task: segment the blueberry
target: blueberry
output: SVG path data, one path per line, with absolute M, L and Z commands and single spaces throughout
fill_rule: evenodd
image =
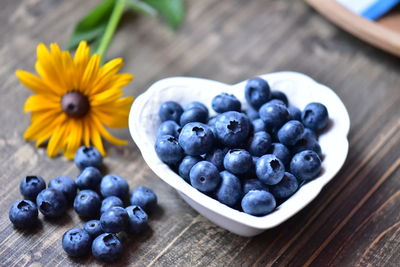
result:
M 144 186 L 139 186 L 134 190 L 132 191 L 130 199 L 131 205 L 138 206 L 139 206 L 148 212 L 155 208 L 157 205 L 157 197 L 155 193 L 149 188 Z
M 250 138 L 248 146 L 248 150 L 251 155 L 256 156 L 261 156 L 267 153 L 272 141 L 271 137 L 267 132 L 263 131 L 259 131 L 259 132 L 254 133 L 254 135 Z
M 59 191 L 52 188 L 48 188 L 41 191 L 38 195 L 36 201 L 37 206 L 40 212 L 47 217 L 58 217 L 62 215 L 63 215 L 67 208 L 67 201 L 64 195 L 64 194 Z
M 221 93 L 213 98 L 212 101 L 212 108 L 218 113 L 223 113 L 229 111 L 236 111 L 240 112 L 241 110 L 241 104 L 240 102 L 234 95 L 225 93 Z
M 115 196 L 109 196 L 105 198 L 104 198 L 101 203 L 100 214 L 104 213 L 104 212 L 112 207 L 124 207 L 124 203 L 123 202 L 119 197 Z
M 254 109 L 258 109 L 270 99 L 270 87 L 268 83 L 264 79 L 257 77 L 258 78 L 253 78 L 248 80 L 245 87 L 245 97 L 247 101 Z
M 109 174 L 105 176 L 104 176 L 100 184 L 100 191 L 103 197 L 114 196 L 116 196 L 123 200 L 124 199 L 128 196 L 129 192 L 129 185 L 126 180 L 114 174 Z
M 197 122 L 193 122 L 185 125 L 182 130 L 179 136 L 179 144 L 182 148 L 186 154 L 193 156 L 201 155 L 207 153 L 212 150 L 214 142 L 214 135 L 211 129 L 208 125 L 201 123 Z
M 112 262 L 116 261 L 121 258 L 123 251 L 123 246 L 121 242 L 115 234 L 108 233 L 104 233 L 99 236 L 93 241 L 92 246 L 92 253 L 95 258 L 105 262 Z
M 128 231 L 132 233 L 140 233 L 144 231 L 148 226 L 148 216 L 146 212 L 139 206 L 128 206 L 126 209 L 128 216 Z
M 303 136 L 304 128 L 303 124 L 300 122 L 295 120 L 291 120 L 284 124 L 279 130 L 277 135 L 280 142 L 285 145 L 290 146 L 294 145 L 299 139 Z
M 320 158 L 322 155 L 322 153 L 321 148 L 318 142 L 313 136 L 312 134 L 303 134 L 303 137 L 298 141 L 296 143 L 291 149 L 292 154 L 296 154 L 302 151 L 307 150 L 311 150 L 315 151 L 318 155 Z
M 306 128 L 304 129 L 303 138 L 305 137 L 308 138 L 312 138 L 316 140 L 318 140 L 318 137 L 316 133 L 312 130 L 308 128 Z
M 266 125 L 264 121 L 262 119 L 258 118 L 259 119 L 256 119 L 251 122 L 253 127 L 253 132 L 256 133 L 254 132 L 266 131 Z
M 126 210 L 122 207 L 112 207 L 108 209 L 101 215 L 100 219 L 101 227 L 104 232 L 111 233 L 117 233 L 126 230 L 128 223 L 128 215 Z
M 210 118 L 207 123 L 207 124 L 210 128 L 212 131 L 214 135 L 214 137 L 216 137 L 216 133 L 215 124 L 216 121 L 218 116 L 216 116 L 211 118 Z M 218 140 L 214 139 L 214 145 L 216 145 L 217 141 Z
M 261 107 L 259 111 L 260 117 L 266 124 L 267 129 L 279 129 L 288 119 L 289 114 L 287 109 L 284 105 L 267 103 Z
M 65 232 L 62 238 L 62 246 L 64 250 L 69 256 L 76 257 L 80 257 L 88 254 L 90 250 L 91 246 L 91 242 L 92 240 L 89 234 L 84 230 L 80 228 L 75 228 L 69 230 Z
M 300 109 L 297 109 L 299 108 L 293 106 L 289 106 L 288 109 L 289 116 L 289 120 L 296 120 L 301 121 L 301 113 Z
M 272 154 L 282 161 L 282 162 L 286 167 L 290 162 L 291 158 L 291 154 L 289 149 L 284 145 L 280 143 L 272 143 L 268 151 L 268 154 Z
M 258 179 L 248 179 L 243 182 L 243 194 L 247 194 L 249 191 L 256 190 L 260 190 L 269 191 L 268 187 L 264 184 Z
M 259 158 L 256 164 L 256 173 L 258 178 L 264 183 L 268 185 L 273 185 L 279 183 L 282 179 L 284 175 L 285 169 L 283 164 L 275 155 L 271 154 L 267 154 Z
M 91 146 L 87 147 L 85 146 L 81 146 L 77 151 L 75 155 L 75 162 L 78 167 L 82 170 L 87 167 L 92 166 L 98 168 L 100 168 L 102 165 L 103 158 L 100 153 L 96 148 Z
M 20 191 L 23 196 L 27 199 L 35 200 L 37 196 L 40 192 L 46 188 L 46 184 L 42 177 L 38 176 L 27 176 L 21 181 L 20 186 Z
M 270 191 L 274 196 L 275 198 L 280 199 L 286 198 L 294 194 L 298 188 L 298 182 L 295 176 L 290 173 L 286 172 L 285 172 L 284 176 L 280 182 L 278 184 L 270 186 Z
M 242 195 L 242 192 L 240 180 L 233 174 L 227 171 L 223 171 L 221 172 L 220 173 L 221 179 L 221 183 L 219 187 L 216 192 L 216 197 L 218 201 L 222 203 L 231 207 L 233 207 L 240 199 Z
M 287 107 L 284 101 L 283 101 L 279 99 L 272 99 L 265 104 L 276 104 L 281 105 L 285 107 Z
M 217 137 L 220 143 L 226 146 L 231 147 L 237 147 L 241 145 L 248 137 L 250 132 L 250 124 L 249 120 L 247 116 L 241 113 L 234 111 L 230 111 L 219 115 L 215 124 L 215 128 Z
M 176 138 L 178 138 L 181 128 L 175 121 L 169 120 L 167 121 L 165 121 L 160 124 L 157 135 L 159 137 L 166 135 L 170 135 Z
M 190 182 L 189 175 L 191 168 L 197 163 L 203 160 L 202 159 L 202 158 L 198 156 L 185 156 L 179 165 L 178 168 L 178 172 L 179 174 L 185 181 Z
M 311 150 L 304 150 L 294 155 L 291 161 L 290 166 L 290 170 L 292 174 L 300 180 L 310 180 L 316 177 L 319 173 L 321 169 L 321 163 L 320 159 L 317 154 L 317 153 Z
M 166 101 L 160 105 L 159 114 L 158 112 L 161 121 L 164 122 L 162 121 L 172 120 L 178 123 L 179 123 L 181 115 L 183 112 L 183 110 L 181 106 L 177 103 L 173 101 Z
M 278 90 L 275 90 L 271 91 L 271 96 L 270 94 L 271 99 L 277 99 L 282 101 L 285 105 L 286 106 L 288 106 L 288 99 L 285 93 L 282 92 Z
M 224 165 L 225 169 L 235 174 L 243 174 L 247 172 L 250 168 L 252 163 L 252 157 L 249 152 L 243 149 L 232 149 L 228 151 L 228 152 L 225 156 L 224 161 Z
M 248 214 L 259 216 L 262 216 L 267 214 L 274 210 L 276 206 L 276 202 L 274 196 L 270 193 L 266 191 L 262 190 L 252 190 L 247 193 L 243 198 L 241 202 L 241 206 L 244 212 Z
M 164 163 L 172 165 L 177 163 L 180 161 L 184 154 L 182 149 L 178 142 L 178 139 L 173 136 L 169 135 L 163 135 L 165 136 L 158 137 L 155 146 L 155 150 L 158 156 Z
M 203 103 L 196 101 L 192 101 L 194 102 L 191 102 L 184 107 L 184 110 L 189 110 L 193 108 L 199 108 L 203 110 L 207 113 L 207 117 L 208 117 L 208 113 L 209 113 L 208 109 Z
M 260 118 L 259 115 L 258 111 L 254 109 L 251 107 L 249 107 L 245 112 L 249 119 L 252 121 Z
M 59 191 L 64 194 L 65 197 L 68 202 L 72 202 L 74 199 L 77 193 L 77 187 L 74 180 L 72 178 L 65 176 L 61 176 L 53 179 L 49 181 L 48 187 Z
M 100 220 L 91 220 L 87 222 L 86 222 L 83 227 L 85 231 L 89 234 L 92 239 L 93 239 L 100 235 L 100 234 L 104 233 L 101 227 L 101 225 Z
M 301 116 L 304 126 L 311 129 L 312 130 L 317 132 L 323 130 L 328 124 L 329 118 L 327 109 L 323 104 L 314 102 L 313 103 L 309 103 L 304 109 Z
M 20 200 L 22 201 L 18 201 L 14 202 L 9 211 L 9 217 L 10 221 L 14 224 L 15 227 L 20 228 L 30 228 L 36 225 L 36 223 L 38 220 L 38 212 L 36 204 L 29 200 Z
M 207 161 L 201 161 L 193 166 L 189 174 L 191 183 L 192 186 L 202 192 L 211 192 L 215 190 L 220 183 L 221 178 L 218 171 L 217 167 L 211 163 Z
M 181 116 L 180 120 L 180 124 L 182 127 L 188 123 L 193 122 L 197 122 L 206 123 L 208 118 L 208 111 L 204 111 L 204 109 L 194 107 L 194 108 L 189 109 L 184 111 Z
M 92 190 L 83 190 L 79 192 L 75 198 L 73 206 L 74 206 L 74 209 L 80 217 L 85 218 L 94 218 L 98 216 L 100 208 L 101 202 L 100 196 L 94 191 Z
M 86 167 L 80 174 L 77 178 L 75 182 L 77 186 L 80 190 L 86 189 L 97 190 L 102 178 L 102 176 L 100 172 L 97 168 L 93 167 Z
M 223 171 L 224 169 L 223 161 L 226 154 L 226 151 L 223 149 L 216 148 L 218 149 L 215 149 L 211 152 L 206 155 L 205 160 L 210 162 L 214 164 L 218 169 L 219 171 Z

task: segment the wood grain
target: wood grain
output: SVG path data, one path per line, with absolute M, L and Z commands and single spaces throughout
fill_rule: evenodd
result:
M 202 77 L 232 83 L 263 73 L 282 70 L 292 70 L 302 72 L 333 88 L 348 108 L 352 124 L 349 136 L 350 148 L 348 158 L 343 169 L 310 205 L 285 223 L 256 237 L 250 238 L 239 237 L 216 226 L 190 208 L 172 189 L 158 179 L 145 164 L 136 146 L 131 140 L 127 147 L 106 146 L 109 154 L 105 161 L 108 171 L 127 178 L 131 188 L 140 185 L 151 186 L 160 197 L 160 209 L 151 216 L 151 230 L 142 235 L 126 239 L 124 257 L 115 265 L 149 266 L 301 266 L 396 266 L 400 260 L 400 156 L 400 60 L 376 49 L 344 32 L 328 22 L 301 1 L 243 0 L 204 1 L 187 1 L 188 12 L 184 27 L 173 33 L 157 19 L 126 15 L 108 53 L 109 58 L 121 56 L 126 60 L 124 70 L 135 74 L 136 80 L 126 88 L 126 95 L 137 96 L 156 80 L 165 77 L 183 75 Z M 0 121 L 1 125 L 0 138 L 0 199 L 0 266 L 50 266 L 101 265 L 91 257 L 72 259 L 66 256 L 60 245 L 60 238 L 65 231 L 83 223 L 71 209 L 66 216 L 54 221 L 42 220 L 41 226 L 33 232 L 16 231 L 6 217 L 11 203 L 21 198 L 18 188 L 19 180 L 27 174 L 41 174 L 47 181 L 58 175 L 76 176 L 78 172 L 74 164 L 60 157 L 53 159 L 47 158 L 43 149 L 36 149 L 33 144 L 24 142 L 21 136 L 29 123 L 29 116 L 22 113 L 23 102 L 30 93 L 13 76 L 16 69 L 33 70 L 36 44 L 55 42 L 65 45 L 74 23 L 99 1 L 24 0 L 3 0 L 0 12 L 0 56 L 2 60 L 0 71 Z M 130 139 L 128 130 L 114 132 L 118 137 Z

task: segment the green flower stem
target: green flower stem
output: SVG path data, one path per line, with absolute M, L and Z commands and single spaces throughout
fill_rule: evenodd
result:
M 122 16 L 126 2 L 126 0 L 117 0 L 117 1 L 112 12 L 110 19 L 108 22 L 105 32 L 101 40 L 98 48 L 96 52 L 96 53 L 100 55 L 101 59 L 103 60 L 108 47 L 112 39 L 119 22 Z

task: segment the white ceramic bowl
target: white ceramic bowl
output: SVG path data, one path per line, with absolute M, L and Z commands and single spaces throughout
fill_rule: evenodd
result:
M 160 161 L 154 149 L 157 131 L 160 121 L 158 115 L 158 111 L 161 103 L 168 100 L 176 101 L 183 106 L 192 101 L 200 101 L 208 106 L 212 117 L 211 101 L 214 96 L 223 92 L 234 94 L 242 103 L 244 110 L 248 107 L 244 97 L 244 88 L 246 81 L 231 85 L 204 79 L 184 77 L 176 77 L 163 79 L 155 83 L 135 100 L 131 108 L 129 119 L 129 128 L 133 139 L 139 148 L 147 164 L 162 180 L 177 190 L 183 199 L 198 212 L 216 224 L 234 233 L 244 236 L 254 236 L 285 221 L 302 209 L 316 197 L 324 186 L 330 181 L 343 165 L 348 152 L 348 143 L 347 136 L 350 125 L 349 115 L 343 103 L 332 90 L 303 74 L 292 72 L 279 72 L 259 76 L 268 81 L 272 89 L 280 90 L 287 94 L 290 104 L 302 109 L 310 102 L 321 102 L 327 107 L 331 121 L 330 129 L 320 136 L 319 140 L 324 156 L 321 174 L 315 179 L 305 184 L 291 197 L 277 208 L 274 212 L 262 217 L 256 217 L 233 209 L 209 197 L 192 187 L 170 169 L 167 165 Z

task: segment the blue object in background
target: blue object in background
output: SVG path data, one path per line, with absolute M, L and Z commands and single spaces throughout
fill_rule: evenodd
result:
M 400 3 L 400 0 L 336 0 L 340 3 L 345 7 L 351 11 L 365 18 L 372 20 L 376 20 L 391 10 L 395 6 Z

